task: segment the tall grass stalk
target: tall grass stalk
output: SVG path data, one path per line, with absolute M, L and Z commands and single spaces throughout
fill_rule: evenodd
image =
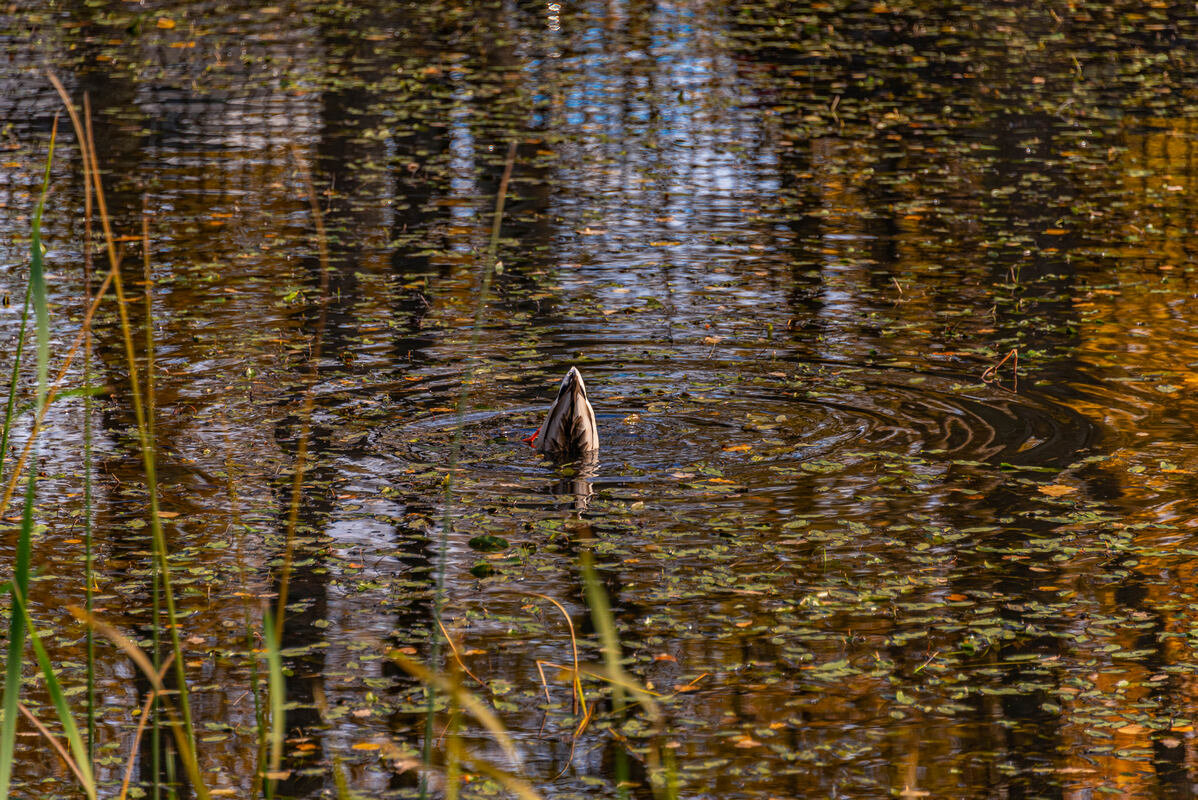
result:
M 6 403 L 3 430 L 0 434 L 0 476 L 2 473 L 8 450 L 8 446 L 14 413 L 19 378 L 20 366 L 26 336 L 28 317 L 31 299 L 31 295 L 27 287 L 25 295 L 12 368 L 8 399 Z
M 19 709 L 21 713 L 35 728 L 50 745 L 75 776 L 80 786 L 86 785 L 89 781 L 79 769 L 74 759 L 53 734 L 23 703 L 19 703 Z
M 599 635 L 606 669 L 612 677 L 621 675 L 620 648 L 617 631 L 606 593 L 603 589 L 594 566 L 593 553 L 589 550 L 584 550 L 579 557 L 584 587 L 584 594 L 595 628 Z M 618 748 L 614 765 L 618 790 L 622 798 L 627 796 L 627 783 L 631 777 L 626 752 Z M 612 710 L 617 721 L 623 719 L 626 704 L 624 689 L 620 681 L 612 680 L 610 684 Z
M 6 798 L 11 777 L 12 761 L 15 740 L 24 638 L 23 618 L 13 610 L 9 623 L 9 639 L 3 701 L 3 722 L 0 726 L 0 798 Z M 2 468 L 8 440 L 14 417 L 13 412 L 19 374 L 20 360 L 24 345 L 30 298 L 30 293 L 27 288 L 14 358 L 10 391 L 5 413 L 3 434 L 0 438 L 0 468 Z M 28 581 L 29 553 L 22 548 L 23 541 L 19 540 L 17 549 L 13 580 L 20 586 L 27 589 Z
M 145 320 L 145 341 L 147 416 L 147 426 L 150 443 L 156 447 L 155 344 L 153 322 L 153 280 L 152 276 L 148 210 L 147 206 L 148 198 L 143 194 L 143 212 L 141 218 Z
M 436 581 L 433 606 L 434 627 L 431 633 L 430 664 L 440 663 L 442 637 L 437 634 L 443 629 L 442 616 L 444 605 L 445 577 L 448 554 L 448 540 L 452 531 L 453 479 L 461 453 L 466 409 L 473 372 L 473 365 L 468 363 L 462 379 L 456 406 L 456 425 L 444 487 L 444 509 L 438 546 Z M 478 350 L 485 311 L 496 266 L 498 245 L 505 203 L 517 150 L 517 143 L 513 140 L 509 145 L 504 171 L 498 189 L 488 249 L 483 262 L 478 300 L 472 325 L 470 343 L 467 352 L 469 358 Z M 431 766 L 435 727 L 436 689 L 432 683 L 425 681 L 426 715 L 422 760 L 426 768 L 422 773 L 420 784 L 420 798 L 424 800 L 428 795 L 427 768 Z
M 457 699 L 461 685 L 462 672 L 460 668 L 451 670 L 449 677 L 452 687 L 449 697 L 445 752 L 446 774 L 445 800 L 459 800 L 462 771 L 461 767 L 464 754 L 464 750 L 461 733 L 461 717 L 459 704 Z
M 160 670 L 155 679 L 150 681 L 154 688 L 144 702 L 135 732 L 132 739 L 133 743 L 127 758 L 125 771 L 118 800 L 126 800 L 128 793 L 140 745 L 145 729 L 147 720 L 152 716 L 152 710 L 156 705 L 161 694 L 158 688 L 162 683 L 167 668 L 172 657 L 168 656 L 167 663 Z M 85 612 L 84 619 L 91 618 L 91 612 Z M 88 625 L 88 629 L 92 630 L 93 626 Z
M 28 630 L 30 641 L 49 694 L 70 747 L 74 763 L 70 766 L 82 780 L 82 787 L 90 800 L 96 800 L 97 790 L 87 749 L 66 700 L 65 694 L 55 673 L 53 665 L 30 616 L 25 596 L 13 587 L 14 614 L 18 609 Z M 27 509 L 25 517 L 32 528 L 32 512 Z M 34 499 L 31 491 L 28 500 Z M 31 476 L 30 483 L 35 479 Z
M 269 763 L 265 784 L 267 800 L 273 798 L 276 778 L 280 774 L 283 752 L 285 729 L 285 688 L 280 647 L 272 614 L 266 609 L 263 616 L 264 643 L 268 669 L 268 690 L 270 714 L 269 748 Z
M 143 193 L 143 207 L 141 216 L 144 294 L 146 380 L 148 437 L 156 454 L 155 412 L 153 310 L 153 296 L 147 201 Z M 161 633 L 161 571 L 156 560 L 152 570 L 151 603 L 152 656 L 155 672 L 161 674 L 162 656 Z M 153 782 L 151 793 L 152 800 L 160 800 L 161 786 L 159 767 L 161 763 L 161 735 L 159 694 L 155 693 L 152 706 L 151 755 Z
M 89 615 L 94 611 L 93 496 L 92 473 L 93 468 L 92 427 L 93 399 L 90 393 L 84 396 L 83 424 L 83 468 L 85 609 Z M 96 662 L 95 633 L 91 626 L 85 626 L 86 648 L 86 700 L 89 760 L 94 764 L 96 745 Z M 93 270 L 92 201 L 90 170 L 86 159 L 82 159 L 83 166 L 85 210 L 84 225 L 84 304 L 85 318 L 92 301 L 91 283 Z M 84 338 L 83 381 L 86 387 L 91 385 L 92 375 L 91 367 L 92 339 L 89 332 Z M 86 93 L 84 97 L 85 116 L 90 118 L 90 101 Z
M 172 722 L 170 726 L 176 746 L 184 760 L 185 768 L 187 764 L 186 754 L 191 747 L 177 713 L 169 699 L 170 694 L 163 682 L 166 671 L 172 664 L 173 654 L 166 659 L 159 674 L 155 672 L 154 666 L 141 648 L 127 636 L 111 625 L 89 615 L 81 609 L 71 608 L 72 612 L 82 621 L 90 625 L 125 653 L 148 680 L 153 688 L 152 699 L 154 694 L 160 697 Z M 166 766 L 168 773 L 173 775 L 173 761 L 167 761 Z M 172 792 L 173 788 L 168 786 L 168 792 Z
M 80 346 L 90 332 L 91 322 L 104 294 L 112 281 L 112 273 L 110 269 L 85 315 L 80 328 L 59 369 L 54 381 L 49 388 L 45 402 L 41 408 L 36 410 L 36 417 L 31 428 L 36 431 L 40 429 L 47 411 L 56 398 L 89 393 L 89 390 L 77 390 L 62 391 L 61 389 Z M 0 498 L 0 517 L 4 516 L 7 511 L 26 464 L 33 450 L 36 438 L 28 437 L 5 485 L 3 494 Z
M 466 712 L 470 714 L 493 735 L 509 760 L 518 765 L 522 762 L 516 745 L 498 717 L 484 701 L 461 685 L 461 681 L 455 681 L 396 651 L 391 651 L 388 655 L 395 663 L 424 684 L 433 686 L 453 697 L 455 702 Z
M 653 731 L 658 734 L 662 728 L 662 715 L 651 695 L 640 687 L 623 669 L 618 633 L 609 601 L 594 565 L 594 556 L 590 550 L 585 550 L 579 555 L 585 595 L 594 625 L 602 643 L 607 682 L 611 688 L 613 710 L 617 719 L 621 718 L 626 707 L 626 689 L 632 693 L 644 706 L 653 723 Z M 667 748 L 659 748 L 656 742 L 650 745 L 647 752 L 650 779 L 654 795 L 669 800 L 678 800 L 677 772 L 672 752 Z M 626 755 L 623 760 L 616 760 L 617 781 L 622 784 L 629 779 Z M 621 789 L 623 795 L 627 790 Z
M 55 116 L 43 179 L 43 185 L 32 223 L 30 271 L 30 290 L 36 323 L 36 408 L 40 413 L 47 402 L 49 351 L 49 315 L 44 268 L 41 226 L 45 203 L 49 188 L 49 181 L 59 117 Z M 36 439 L 38 432 L 36 428 L 31 431 L 31 438 Z
M 199 771 L 189 697 L 177 615 L 171 586 L 168 554 L 159 511 L 155 455 L 151 445 L 130 324 L 121 273 L 121 268 L 109 217 L 89 117 L 85 126 L 65 89 L 56 76 L 50 73 L 49 77 L 66 106 L 76 132 L 82 156 L 89 161 L 91 174 L 115 292 L 127 367 L 129 371 L 130 389 L 150 506 L 150 520 L 155 556 L 161 576 L 174 662 L 180 714 L 186 745 L 180 754 L 198 799 L 208 800 L 209 793 Z
M 25 614 L 19 613 L 28 590 L 32 550 L 33 514 L 36 480 L 35 470 L 31 469 L 27 484 L 21 525 L 18 537 L 12 582 L 13 604 L 10 619 L 8 652 L 3 704 L 4 719 L 0 731 L 0 798 L 8 798 L 12 773 L 25 635 Z M 48 187 L 58 122 L 55 116 L 43 179 L 43 187 L 32 219 L 30 267 L 25 305 L 6 414 L 3 448 L 7 449 L 7 440 L 12 421 L 12 409 L 18 381 L 19 354 L 22 349 L 28 313 L 31 303 L 35 314 L 37 374 L 36 400 L 38 413 L 29 435 L 31 441 L 36 439 L 42 411 L 46 402 L 49 349 L 49 325 L 41 237 L 41 224 Z

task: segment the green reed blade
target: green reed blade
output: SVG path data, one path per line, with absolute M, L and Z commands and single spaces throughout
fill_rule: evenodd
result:
M 24 596 L 14 588 L 12 592 L 14 612 L 18 610 L 27 628 L 31 644 L 45 681 L 47 691 L 56 710 L 76 766 L 84 781 L 83 789 L 91 800 L 95 800 L 97 791 L 88 751 L 68 705 L 62 687 L 55 674 L 53 665 L 30 616 Z M 32 526 L 32 518 L 30 514 L 29 521 Z
M 37 395 L 39 406 L 44 403 L 48 385 L 49 324 L 42 252 L 41 222 L 48 189 L 58 122 L 56 115 L 52 130 L 43 179 L 42 190 L 32 219 L 30 273 L 18 352 L 22 346 L 28 309 L 31 303 L 35 311 L 37 350 Z M 18 613 L 14 602 L 9 624 L 9 642 L 3 702 L 4 717 L 0 729 L 0 800 L 8 798 L 12 772 L 25 634 L 24 616 Z M 13 593 L 21 597 L 27 596 L 32 549 L 33 511 L 35 500 L 36 467 L 31 459 L 21 527 L 18 537 L 12 583 Z M 17 381 L 19 365 L 15 360 L 0 456 L 6 448 Z M 38 433 L 35 425 L 29 436 L 36 437 Z
M 266 608 L 263 619 L 265 642 L 265 651 L 268 667 L 268 688 L 270 712 L 270 755 L 268 774 L 278 774 L 281 768 L 285 729 L 285 687 L 279 639 L 275 634 L 274 620 L 270 610 Z M 268 800 L 273 797 L 275 780 L 269 777 L 265 780 L 266 794 Z

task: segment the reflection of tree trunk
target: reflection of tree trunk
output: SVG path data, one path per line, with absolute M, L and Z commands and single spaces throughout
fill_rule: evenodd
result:
M 1042 321 L 1035 334 L 1035 348 L 1051 350 L 1052 359 L 1037 367 L 1037 375 L 1049 379 L 1049 386 L 1064 386 L 1079 366 L 1075 357 L 1077 338 L 1074 307 L 1076 266 L 1069 253 L 1076 245 L 1074 236 L 1047 236 L 1042 232 L 1055 228 L 1059 219 L 1070 214 L 1070 206 L 1077 192 L 1062 168 L 1047 171 L 1044 166 L 1060 148 L 1057 135 L 1058 120 L 1042 116 L 997 116 L 985 127 L 986 139 L 1000 143 L 983 191 L 982 220 L 986 241 L 999 241 L 1011 231 L 1026 231 L 1036 242 L 1028 253 L 1016 248 L 1003 248 L 991 258 L 989 279 L 991 286 L 1014 283 L 1019 291 L 1013 298 L 995 287 L 997 338 L 1018 341 L 1026 340 L 1026 321 L 1030 316 Z M 1032 192 L 999 193 L 990 190 L 1030 185 L 1047 179 L 1053 182 Z M 1028 140 L 1035 142 L 1035 153 L 1028 152 Z
M 1144 580 L 1138 555 L 1132 555 L 1111 565 L 1113 573 L 1128 575 L 1117 586 L 1113 597 L 1118 606 L 1109 611 L 1149 621 L 1138 626 L 1138 634 L 1129 649 L 1145 654 L 1120 670 L 1121 675 L 1135 674 L 1140 680 L 1134 682 L 1145 687 L 1142 698 L 1129 697 L 1128 702 L 1150 703 L 1160 711 L 1161 722 L 1182 719 L 1192 704 L 1177 666 L 1186 661 L 1188 654 L 1184 652 L 1170 654 L 1172 638 L 1167 614 L 1155 608 L 1158 601 Z M 1186 745 L 1184 739 L 1167 726 L 1156 730 L 1144 730 L 1141 736 L 1150 737 L 1152 754 L 1151 759 L 1157 796 L 1173 800 L 1192 797 L 1191 767 L 1186 762 Z M 1160 681 L 1154 676 L 1166 676 Z
M 379 54 L 359 37 L 345 35 L 343 26 L 334 21 L 322 31 L 322 42 L 329 64 L 358 64 L 360 81 L 348 81 L 339 89 L 323 93 L 313 179 L 323 212 L 329 261 L 325 266 L 314 253 L 303 257 L 302 262 L 311 298 L 320 298 L 327 266 L 327 295 L 299 313 L 300 332 L 320 355 L 319 363 L 300 365 L 300 384 L 316 380 L 338 358 L 353 369 L 353 349 L 359 333 L 358 305 L 371 299 L 363 297 L 357 275 L 364 270 L 363 237 L 381 227 L 381 209 L 363 200 L 384 195 L 385 183 L 370 180 L 357 166 L 363 160 L 388 161 L 383 141 L 368 145 L 360 133 L 381 124 L 381 118 L 365 111 L 379 106 L 382 99 L 366 87 L 377 86 L 384 67 Z M 318 731 L 324 726 L 316 701 L 328 676 L 324 630 L 318 625 L 329 618 L 329 569 L 325 567 L 328 527 L 336 510 L 335 487 L 339 474 L 330 430 L 315 419 L 321 412 L 319 406 L 308 420 L 293 417 L 275 430 L 279 448 L 295 457 L 303 429 L 308 426 L 307 458 L 294 543 L 293 560 L 306 566 L 291 569 L 282 647 L 306 653 L 289 661 L 294 675 L 286 683 L 287 701 L 295 706 L 286 717 L 288 731 Z M 305 767 L 325 754 L 321 747 L 287 753 L 285 768 L 291 773 L 277 788 L 283 796 L 308 796 L 319 792 L 326 784 L 322 776 L 303 775 Z M 286 480 L 278 488 L 277 530 L 287 532 L 293 493 L 293 482 Z M 326 203 L 323 187 L 332 191 Z M 310 222 L 309 231 L 315 236 L 315 225 Z
M 405 519 L 424 519 L 430 527 L 418 528 L 397 524 L 395 530 L 397 559 L 415 575 L 429 576 L 430 584 L 435 578 L 437 560 L 435 542 L 429 537 L 434 529 L 432 522 L 437 513 L 432 507 L 421 504 L 406 506 Z M 387 642 L 391 646 L 408 646 L 412 640 L 439 635 L 432 622 L 433 612 L 431 601 L 435 587 L 430 585 L 426 592 L 411 592 L 407 603 L 398 606 L 393 623 L 398 637 Z M 388 729 L 402 742 L 418 751 L 425 734 L 425 713 L 396 712 L 388 715 Z M 383 666 L 383 674 L 389 677 L 393 684 L 389 691 L 395 697 L 410 703 L 423 701 L 423 689 L 420 681 L 388 660 Z M 416 769 L 392 773 L 387 786 L 393 790 L 412 789 L 419 785 L 420 775 Z
M 324 633 L 316 624 L 328 618 L 328 580 L 330 573 L 323 555 L 327 549 L 324 532 L 335 509 L 330 489 L 336 477 L 336 470 L 324 454 L 328 453 L 329 431 L 312 424 L 308 447 L 309 456 L 295 532 L 293 560 L 304 564 L 303 568 L 291 568 L 288 594 L 288 606 L 283 629 L 282 650 L 298 650 L 305 655 L 285 660 L 293 674 L 286 681 L 286 701 L 293 706 L 286 715 L 287 739 L 292 740 L 298 731 L 318 731 L 324 726 L 316 704 L 315 685 L 326 680 L 325 660 Z M 320 748 L 285 752 L 284 768 L 291 774 L 278 785 L 281 796 L 307 797 L 319 792 L 324 786 L 324 777 L 301 774 L 306 766 L 322 755 Z M 279 501 L 276 530 L 287 532 L 292 496 L 292 481 L 282 480 L 276 492 Z M 293 417 L 288 424 L 280 424 L 277 440 L 282 450 L 294 454 L 303 423 Z
M 396 295 L 388 301 L 392 317 L 407 324 L 393 326 L 394 335 L 390 347 L 393 364 L 423 364 L 425 351 L 434 339 L 422 330 L 423 321 L 431 308 L 430 286 L 418 287 L 415 279 L 427 277 L 433 270 L 424 239 L 436 218 L 433 201 L 448 189 L 438 167 L 449 151 L 449 141 L 446 125 L 411 119 L 407 132 L 393 134 L 391 141 L 396 153 L 388 162 L 390 166 L 389 181 L 385 189 L 396 209 L 389 233 L 389 240 L 399 243 L 391 253 L 391 268 L 396 277 Z M 403 105 L 416 108 L 433 107 L 437 92 L 446 90 L 440 80 L 429 77 L 403 101 Z
M 1007 724 L 999 735 L 1017 768 L 1011 789 L 1020 796 L 1042 792 L 1047 788 L 1033 776 L 1056 765 L 1064 750 L 1059 712 L 1049 711 L 1055 705 L 1052 695 L 1044 688 L 1029 690 L 1023 686 L 1051 683 L 1041 663 L 1051 663 L 1061 656 L 1061 639 L 1051 635 L 1023 636 L 1000 646 L 1007 666 L 1002 683 L 1019 690 L 1002 698 L 1002 715 Z M 1061 330 L 1072 312 L 1071 263 L 1062 253 L 1051 254 L 1038 247 L 1031 262 L 1021 256 L 1018 263 L 992 265 L 991 278 L 993 286 L 1010 280 L 1009 270 L 1022 269 L 1021 279 L 1028 281 L 1028 301 L 1036 302 L 1036 313 L 1053 321 L 1053 329 Z M 988 175 L 995 186 L 1017 186 L 1033 169 L 1040 170 L 1042 163 L 1016 148 L 1009 129 L 1033 127 L 1045 153 L 1054 147 L 1052 120 L 1019 120 L 995 119 L 992 140 L 1009 144 L 1001 149 Z M 984 501 L 987 518 L 1008 515 L 1020 520 L 1020 530 L 1008 525 L 1000 537 L 1009 548 L 1022 548 L 1028 540 L 1053 534 L 1055 523 L 1032 521 L 1028 502 L 1002 488 L 988 495 Z M 1020 224 L 1037 231 L 1052 227 L 1063 209 L 1016 195 L 1018 205 L 988 209 L 983 219 L 996 235 Z M 990 593 L 999 598 L 1021 597 L 1032 587 L 1064 579 L 1058 571 L 1030 570 L 1032 565 L 1009 562 L 996 579 L 974 586 L 972 580 L 966 582 L 973 591 Z M 1014 463 L 1033 463 L 1037 466 L 1064 466 L 1075 461 L 1089 441 L 1089 431 L 1083 437 L 1055 450 L 1004 454 L 1004 459 Z M 1025 314 L 1008 306 L 998 309 L 997 338 L 1018 338 Z M 1023 618 L 1021 603 L 1001 603 L 1002 615 L 1011 631 L 1044 626 L 1044 620 Z M 1069 371 L 1068 362 L 1054 361 L 1037 371 Z M 1045 196 L 1068 196 L 1068 187 L 1063 185 Z M 956 522 L 965 528 L 975 516 L 965 514 Z M 1023 662 L 1009 658 L 1025 653 L 1036 657 Z M 1068 342 L 1060 342 L 1062 351 L 1068 352 Z M 1063 792 L 1058 781 L 1052 792 Z M 1063 628 L 1069 620 L 1057 621 Z

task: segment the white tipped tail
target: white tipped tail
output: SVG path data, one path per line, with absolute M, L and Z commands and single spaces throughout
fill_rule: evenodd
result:
M 537 436 L 536 451 L 557 458 L 573 458 L 597 452 L 599 448 L 597 425 L 593 409 L 588 399 L 585 384 L 579 371 L 573 366 L 562 380 L 557 396 Z

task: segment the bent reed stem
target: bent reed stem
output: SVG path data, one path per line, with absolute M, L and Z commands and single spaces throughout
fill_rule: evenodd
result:
M 170 634 L 179 702 L 179 709 L 187 745 L 180 754 L 199 800 L 208 800 L 210 795 L 199 771 L 195 744 L 196 740 L 191 713 L 178 620 L 172 588 L 168 554 L 159 511 L 156 464 L 146 416 L 123 283 L 120 260 L 116 249 L 89 118 L 84 125 L 63 84 L 52 72 L 49 78 L 67 109 L 76 132 L 82 155 L 89 163 L 110 269 L 111 282 L 115 291 L 131 395 L 150 506 L 150 523 L 155 554 L 159 566 Z

